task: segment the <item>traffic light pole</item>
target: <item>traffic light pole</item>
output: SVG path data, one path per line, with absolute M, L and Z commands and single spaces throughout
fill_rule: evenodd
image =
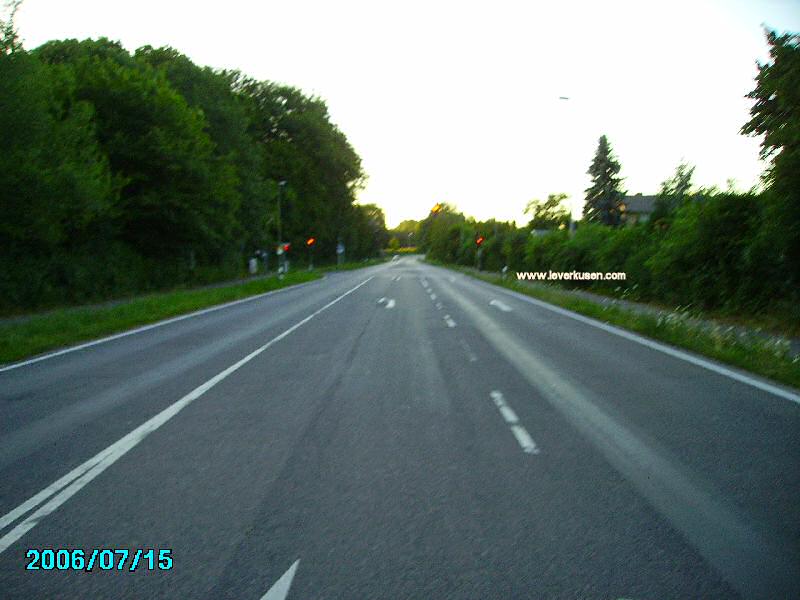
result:
M 485 240 L 484 236 L 479 235 L 475 241 L 477 247 L 476 256 L 477 267 L 479 271 L 482 271 L 482 260 L 483 250 L 482 245 Z

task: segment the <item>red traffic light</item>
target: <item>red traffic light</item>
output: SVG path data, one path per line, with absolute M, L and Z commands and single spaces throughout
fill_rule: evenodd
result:
M 482 236 L 478 236 L 475 241 L 476 245 L 479 246 L 485 241 L 485 238 Z
M 311 237 L 306 240 L 307 247 L 308 246 L 312 246 L 315 244 L 316 240 L 314 237 Z
M 284 253 L 285 252 L 289 252 L 291 245 L 290 243 L 285 243 L 283 246 Z

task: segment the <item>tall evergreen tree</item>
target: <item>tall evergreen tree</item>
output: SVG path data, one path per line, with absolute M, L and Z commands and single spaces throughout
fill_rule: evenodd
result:
M 621 167 L 613 154 L 612 149 L 605 135 L 599 139 L 598 149 L 588 172 L 592 179 L 592 186 L 586 190 L 586 200 L 583 212 L 584 218 L 588 221 L 601 223 L 612 226 L 618 226 L 621 221 L 621 204 L 625 193 L 621 188 L 622 178 L 618 177 Z

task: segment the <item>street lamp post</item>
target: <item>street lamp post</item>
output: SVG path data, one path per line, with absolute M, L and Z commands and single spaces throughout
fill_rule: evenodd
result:
M 577 224 L 573 219 L 572 214 L 572 210 L 573 209 L 569 208 L 569 215 L 568 234 L 571 239 L 574 236 Z M 568 96 L 559 96 L 559 101 L 569 101 L 572 99 Z M 571 135 L 568 137 L 574 138 L 574 126 L 573 124 Z M 569 121 L 572 122 L 572 120 Z
M 278 243 L 278 247 L 282 249 L 283 244 L 282 233 L 281 210 L 281 205 L 287 182 L 288 181 L 282 180 L 278 182 L 279 190 L 277 206 L 277 221 Z M 279 253 L 278 269 L 281 274 L 285 271 L 285 263 L 284 252 Z

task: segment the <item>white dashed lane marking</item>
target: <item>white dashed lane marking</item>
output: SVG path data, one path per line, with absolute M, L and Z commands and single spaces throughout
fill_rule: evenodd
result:
M 490 394 L 490 396 L 508 425 L 520 446 L 525 453 L 534 454 L 539 454 L 540 450 L 528 432 L 523 426 L 519 424 L 519 419 L 515 412 L 506 403 L 502 393 L 494 389 Z

